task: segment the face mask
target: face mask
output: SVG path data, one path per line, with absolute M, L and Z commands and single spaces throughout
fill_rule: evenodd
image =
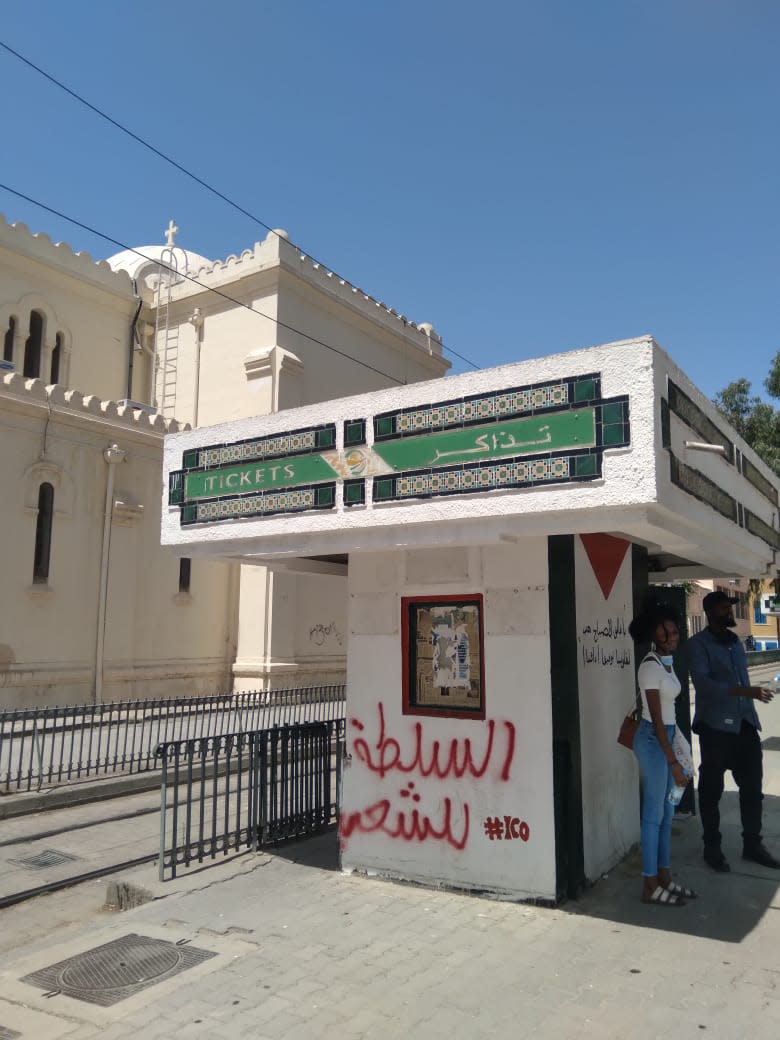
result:
M 673 662 L 673 655 L 663 655 L 659 657 L 662 664 L 668 667 L 672 666 Z

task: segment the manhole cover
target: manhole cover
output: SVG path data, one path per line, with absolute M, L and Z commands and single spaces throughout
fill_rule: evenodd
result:
M 761 745 L 764 750 L 769 751 L 780 751 L 780 737 L 770 737 L 762 741 Z
M 6 1027 L 0 1026 L 0 1040 L 18 1040 L 22 1035 L 21 1033 Z
M 32 856 L 21 858 L 14 862 L 24 866 L 37 869 L 42 869 L 57 866 L 70 861 L 76 861 L 80 858 L 54 849 L 46 849 Z
M 57 991 L 72 998 L 105 1007 L 109 1006 L 215 956 L 214 952 L 134 934 L 130 934 L 26 976 L 20 980 L 50 992 Z

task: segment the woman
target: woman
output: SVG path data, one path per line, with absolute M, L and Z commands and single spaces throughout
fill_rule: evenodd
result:
M 675 807 L 668 797 L 674 786 L 685 787 L 690 781 L 675 756 L 672 746 L 675 730 L 675 700 L 682 688 L 673 668 L 672 656 L 679 642 L 678 618 L 672 609 L 662 604 L 654 604 L 646 607 L 630 624 L 629 633 L 637 643 L 651 643 L 651 649 L 639 667 L 638 682 L 642 700 L 642 717 L 634 742 L 634 750 L 640 766 L 642 790 L 641 841 L 643 883 L 642 902 L 663 906 L 684 906 L 686 899 L 695 898 L 696 893 L 673 882 L 670 873 L 671 830 Z

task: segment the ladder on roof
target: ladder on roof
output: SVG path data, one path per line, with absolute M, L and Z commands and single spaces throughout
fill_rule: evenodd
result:
M 161 254 L 161 263 L 156 292 L 156 312 L 155 345 L 153 372 L 154 406 L 164 418 L 171 419 L 175 417 L 179 344 L 179 323 L 171 325 L 170 318 L 172 287 L 181 280 L 178 273 L 177 261 L 173 248 L 167 247 Z

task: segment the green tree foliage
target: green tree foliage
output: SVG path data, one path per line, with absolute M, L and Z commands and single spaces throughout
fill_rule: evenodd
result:
M 744 377 L 731 383 L 715 395 L 714 403 L 729 422 L 756 452 L 776 473 L 780 474 L 780 411 L 753 393 L 751 382 Z M 774 399 L 780 399 L 780 351 L 776 354 L 764 385 L 766 390 Z

